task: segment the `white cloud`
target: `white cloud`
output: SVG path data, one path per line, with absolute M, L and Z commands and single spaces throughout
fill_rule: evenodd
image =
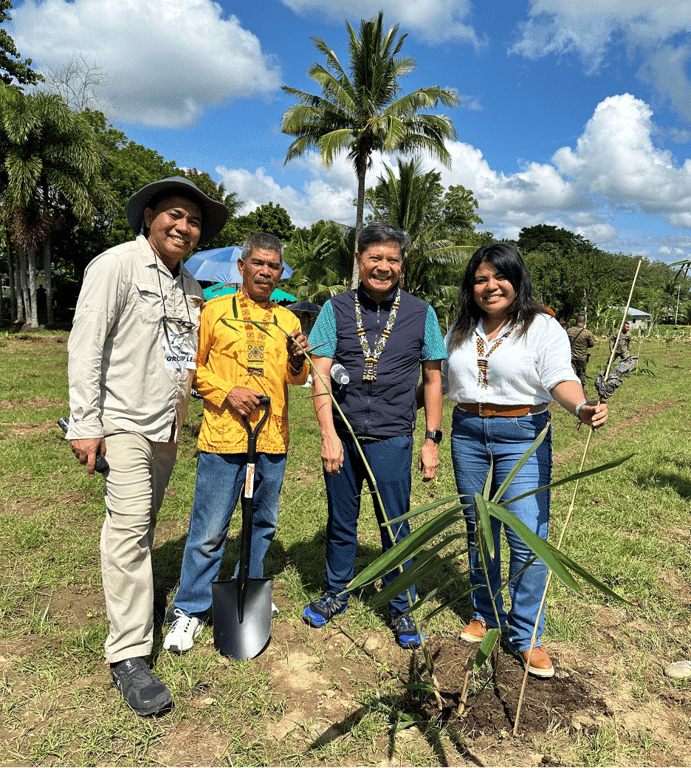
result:
M 682 45 L 675 47 L 671 45 L 664 45 L 650 55 L 646 62 L 638 71 L 639 78 L 655 88 L 662 97 L 668 99 L 677 111 L 686 121 L 691 123 L 691 100 L 689 96 L 691 89 L 691 82 L 686 74 L 687 65 L 691 56 L 691 45 Z
M 205 107 L 251 96 L 270 97 L 280 87 L 280 72 L 275 62 L 262 52 L 259 40 L 242 27 L 237 17 L 225 15 L 219 5 L 211 0 L 178 0 L 174 3 L 141 3 L 135 0 L 28 0 L 13 12 L 12 35 L 20 51 L 45 67 L 59 70 L 79 51 L 90 64 L 100 66 L 110 78 L 99 94 L 116 119 L 150 126 L 179 128 L 195 125 Z
M 305 15 L 321 12 L 335 20 L 356 16 L 366 19 L 372 18 L 380 10 L 384 11 L 384 21 L 386 26 L 398 23 L 401 27 L 401 32 L 411 32 L 424 41 L 431 44 L 450 41 L 467 42 L 480 49 L 482 44 L 468 20 L 472 7 L 470 0 L 418 0 L 414 3 L 402 3 L 398 0 L 381 0 L 375 6 L 368 0 L 331 0 L 327 3 L 322 0 L 280 0 L 295 13 Z
M 460 184 L 472 190 L 479 204 L 478 213 L 483 220 L 480 229 L 493 231 L 497 237 L 515 239 L 523 227 L 546 222 L 552 211 L 581 210 L 590 206 L 589 200 L 581 195 L 573 184 L 568 182 L 550 165 L 529 162 L 517 173 L 509 175 L 492 170 L 480 150 L 462 142 L 447 142 L 452 159 L 451 169 L 442 169 L 443 185 Z
M 670 224 L 676 227 L 691 228 L 691 212 L 683 212 L 670 215 L 669 220 Z
M 660 149 L 654 145 L 653 136 L 655 128 L 651 119 L 652 111 L 646 103 L 628 94 L 608 97 L 599 104 L 573 149 L 569 147 L 560 148 L 552 158 L 557 170 L 585 192 L 605 197 L 613 207 L 637 208 L 647 213 L 669 215 L 691 210 L 691 160 L 687 160 L 681 168 L 676 166 L 670 152 Z
M 688 143 L 691 139 L 691 131 L 687 130 L 683 130 L 672 128 L 670 132 L 671 139 L 676 143 L 681 144 Z
M 604 248 L 610 243 L 614 242 L 617 237 L 617 230 L 612 224 L 604 220 L 601 216 L 591 213 L 584 212 L 568 215 L 566 224 L 561 226 Z
M 567 0 L 531 0 L 528 20 L 519 24 L 520 37 L 508 51 L 534 60 L 549 55 L 575 54 L 580 56 L 587 73 L 594 73 L 604 64 L 609 46 L 622 42 L 630 58 L 643 60 L 637 74 L 639 78 L 653 87 L 663 99 L 668 99 L 683 118 L 691 123 L 691 106 L 688 96 L 691 83 L 686 71 L 691 51 L 689 44 L 678 45 L 672 40 L 678 35 L 691 33 L 691 3 L 687 0 Z
M 679 166 L 669 152 L 661 149 L 653 142 L 658 133 L 648 104 L 627 94 L 606 98 L 594 112 L 574 146 L 561 147 L 553 156 L 551 163 L 526 162 L 517 172 L 509 174 L 493 169 L 480 149 L 456 140 L 446 143 L 453 162 L 449 170 L 428 157 L 425 168 L 441 170 L 443 185 L 460 184 L 472 190 L 479 203 L 478 213 L 484 221 L 477 228 L 492 231 L 497 238 L 517 238 L 522 228 L 536 224 L 548 224 L 574 231 L 597 245 L 608 250 L 642 251 L 640 217 L 647 216 L 658 220 L 661 231 L 666 227 L 691 228 L 691 159 Z M 323 168 L 316 154 L 308 154 L 290 163 L 291 168 L 302 171 L 307 179 L 300 189 L 281 185 L 264 168 L 252 173 L 240 169 L 216 168 L 228 188 L 235 191 L 248 205 L 246 211 L 271 200 L 284 206 L 297 226 L 306 226 L 323 217 L 354 224 L 355 176 L 351 164 L 341 155 L 330 169 Z M 385 162 L 395 167 L 396 157 L 374 155 L 372 169 L 368 174 L 368 186 L 373 185 Z M 682 234 L 669 235 L 677 245 Z M 654 242 L 662 246 L 661 234 Z
M 270 202 L 283 206 L 288 212 L 293 223 L 299 227 L 308 227 L 318 219 L 332 220 L 351 225 L 355 222 L 355 201 L 357 193 L 357 182 L 353 167 L 343 155 L 337 157 L 330 169 L 324 168 L 317 154 L 308 153 L 291 161 L 291 168 L 304 171 L 307 179 L 299 191 L 290 185 L 282 186 L 261 167 L 253 173 L 243 169 L 235 169 L 219 166 L 215 169 L 228 190 L 235 191 L 244 203 L 242 213 L 248 213 L 260 205 Z M 374 156 L 372 167 L 368 172 L 368 186 L 373 185 L 379 175 L 383 173 L 384 163 L 396 164 L 390 156 Z
M 576 3 L 571 0 L 530 0 L 529 20 L 518 24 L 521 36 L 509 51 L 534 59 L 550 54 L 574 52 L 579 54 L 590 71 L 596 70 L 602 62 L 607 46 L 615 36 L 620 36 L 630 47 L 647 46 L 657 47 L 659 43 L 691 28 L 691 4 L 686 0 L 582 0 Z

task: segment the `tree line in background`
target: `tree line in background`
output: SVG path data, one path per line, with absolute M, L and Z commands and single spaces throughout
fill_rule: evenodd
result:
M 420 160 L 409 153 L 423 149 L 448 162 L 444 139 L 457 135 L 448 117 L 419 113 L 440 103 L 453 106 L 455 94 L 435 87 L 404 95 L 399 80 L 415 68 L 415 60 L 399 57 L 405 34 L 397 38 L 397 25 L 385 33 L 382 14 L 361 23 L 359 36 L 347 22 L 350 60 L 346 69 L 322 40 L 314 40 L 319 52 L 326 56 L 326 67 L 314 63 L 308 72 L 323 89 L 320 97 L 285 88 L 299 102 L 283 115 L 283 132 L 297 137 L 290 146 L 286 161 L 308 149 L 317 150 L 328 165 L 338 152 L 347 151 L 358 180 L 358 196 L 354 203 L 354 227 L 322 220 L 307 228 L 295 228 L 284 208 L 269 202 L 244 215 L 238 195 L 197 170 L 183 169 L 114 128 L 100 109 L 94 91 L 106 78 L 99 69 L 76 57 L 59 72 L 51 72 L 42 88 L 35 87 L 43 78 L 31 69 L 31 60 L 21 61 L 11 38 L 0 28 L 0 275 L 0 318 L 35 328 L 39 323 L 70 322 L 85 267 L 99 253 L 132 237 L 124 212 L 128 198 L 142 186 L 166 176 L 184 175 L 229 209 L 229 220 L 220 234 L 203 248 L 240 245 L 250 232 L 268 231 L 286 242 L 286 260 L 294 271 L 283 287 L 298 297 L 321 303 L 352 285 L 356 231 L 368 220 L 385 219 L 409 233 L 412 243 L 402 276 L 407 290 L 431 303 L 445 327 L 454 316 L 457 291 L 469 256 L 477 247 L 494 241 L 493 233 L 476 229 L 482 223 L 473 191 L 457 184 L 444 189 L 439 171 L 425 171 Z M 607 253 L 577 234 L 548 224 L 522 228 L 517 243 L 533 276 L 535 292 L 540 301 L 568 320 L 583 311 L 592 327 L 608 330 L 618 320 L 615 307 L 624 305 L 638 259 L 622 253 Z M 663 263 L 644 260 L 632 305 L 651 314 L 654 322 L 691 323 L 691 282 L 685 273 Z M 407 153 L 367 187 L 365 174 L 375 150 Z M 0 24 L 9 18 L 10 0 L 0 0 Z

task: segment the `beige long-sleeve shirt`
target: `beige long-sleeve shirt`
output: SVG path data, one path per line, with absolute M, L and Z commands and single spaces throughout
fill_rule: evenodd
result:
M 67 440 L 97 438 L 104 436 L 104 419 L 118 431 L 136 432 L 155 442 L 163 442 L 177 437 L 186 413 L 194 370 L 167 368 L 163 343 L 166 333 L 183 328 L 196 352 L 200 312 L 204 301 L 202 289 L 181 263 L 176 278 L 155 255 L 145 238 L 140 235 L 135 240 L 115 247 L 101 254 L 90 262 L 86 270 L 68 343 L 70 416 Z M 164 315 L 171 320 L 164 325 Z

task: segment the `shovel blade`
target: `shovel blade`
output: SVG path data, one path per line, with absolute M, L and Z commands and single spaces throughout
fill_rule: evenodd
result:
M 270 640 L 272 611 L 272 583 L 270 579 L 258 579 L 248 578 L 245 590 L 242 622 L 238 618 L 238 579 L 212 583 L 212 596 L 214 639 L 215 645 L 222 654 L 238 660 L 254 658 L 264 650 Z

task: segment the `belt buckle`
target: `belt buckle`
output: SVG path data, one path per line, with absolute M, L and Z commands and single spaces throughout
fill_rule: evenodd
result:
M 485 415 L 483 412 L 483 404 L 479 402 L 478 405 L 478 415 L 481 417 L 485 417 Z

